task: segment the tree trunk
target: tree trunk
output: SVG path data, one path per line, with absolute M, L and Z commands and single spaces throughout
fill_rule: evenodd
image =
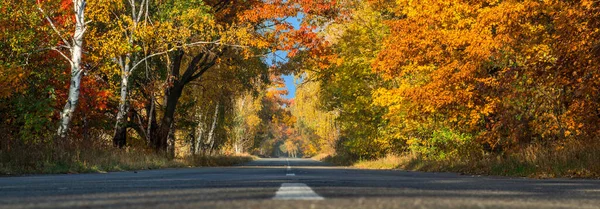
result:
M 195 130 L 195 132 L 196 134 L 192 137 L 196 137 L 194 139 L 194 148 L 192 151 L 194 155 L 199 153 L 201 149 L 201 147 L 202 137 L 205 130 L 204 131 L 204 126 L 202 110 L 200 110 L 200 113 L 198 119 L 198 124 Z
M 183 85 L 175 81 L 175 84 L 167 90 L 166 99 L 166 108 L 160 125 L 156 133 L 153 137 L 153 142 L 155 150 L 160 151 L 167 151 L 167 143 L 168 137 L 171 127 L 171 125 L 174 121 L 174 117 L 176 108 L 178 101 L 182 94 L 183 89 Z
M 128 67 L 129 63 L 124 63 L 125 67 L 122 71 L 122 77 L 120 93 L 119 106 L 116 121 L 115 127 L 115 131 L 113 137 L 113 145 L 117 147 L 121 148 L 126 145 L 127 133 L 127 115 L 129 107 L 127 98 L 128 96 L 128 81 L 129 77 L 128 75 L 129 71 Z M 128 58 L 125 59 L 128 60 Z
M 215 132 L 218 117 L 219 109 L 219 103 L 218 101 L 215 107 L 215 112 L 213 117 L 213 121 L 208 135 L 209 153 L 210 154 L 212 154 L 212 150 L 214 149 L 214 141 L 215 143 L 214 136 L 214 130 Z
M 176 107 L 186 84 L 200 77 L 201 76 L 216 63 L 217 58 L 219 54 L 210 52 L 197 54 L 188 64 L 186 69 L 183 74 L 180 74 L 180 68 L 184 58 L 185 52 L 182 50 L 178 50 L 174 55 L 170 75 L 172 78 L 169 79 L 172 84 L 172 86 L 168 88 L 165 95 L 166 99 L 166 107 L 158 129 L 154 135 L 152 140 L 155 150 L 159 152 L 166 151 L 167 147 L 168 134 L 172 123 L 173 123 L 175 114 Z
M 135 54 L 131 53 L 128 53 L 123 56 L 119 57 L 118 63 L 121 69 L 121 87 L 120 94 L 119 107 L 117 115 L 115 127 L 115 131 L 113 137 L 113 145 L 117 147 L 121 148 L 126 145 L 127 141 L 127 125 L 128 119 L 127 115 L 129 111 L 128 96 L 128 87 L 129 79 L 130 75 L 138 63 L 137 62 Z M 131 18 L 133 26 L 125 33 L 128 37 L 128 43 L 131 47 L 135 45 L 134 39 L 134 35 L 138 24 L 140 20 L 141 15 L 145 15 L 141 11 L 136 14 L 135 9 L 136 8 L 135 1 L 130 1 L 130 8 L 133 12 Z M 143 0 L 141 5 L 139 5 L 140 9 L 143 9 Z
M 86 29 L 85 22 L 85 10 L 86 4 L 85 0 L 73 0 L 74 6 L 74 10 L 76 22 L 71 49 L 71 79 L 69 88 L 68 99 L 61 113 L 61 118 L 57 134 L 62 138 L 66 138 L 70 122 L 71 121 L 79 99 L 80 89 L 82 75 L 81 61 L 82 57 L 84 34 Z
M 196 155 L 196 136 L 196 130 L 194 127 L 189 134 L 188 136 L 190 140 L 190 147 L 189 151 L 191 155 Z
M 155 99 L 153 94 L 151 94 L 150 104 L 147 108 L 147 113 L 148 117 L 146 135 L 146 143 L 151 146 L 152 136 L 153 134 L 156 130 L 157 125 L 156 118 L 156 113 L 155 109 L 156 109 Z
M 67 101 L 61 113 L 61 119 L 59 127 L 57 134 L 62 138 L 66 138 L 69 127 L 70 121 L 71 121 L 76 107 L 79 99 L 81 79 L 82 75 L 81 69 L 77 65 L 77 67 L 73 66 L 71 69 L 72 73 L 71 76 L 71 80 L 69 88 L 69 92 Z
M 169 130 L 167 145 L 167 155 L 168 159 L 174 159 L 175 155 L 175 122 L 173 122 L 172 124 L 171 122 L 170 132 Z

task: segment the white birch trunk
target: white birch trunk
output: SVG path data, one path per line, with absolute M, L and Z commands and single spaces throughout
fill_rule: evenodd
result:
M 82 75 L 81 61 L 83 49 L 83 41 L 86 28 L 85 23 L 85 14 L 86 0 L 73 0 L 76 23 L 71 48 L 70 46 L 71 56 L 70 60 L 71 68 L 71 79 L 69 88 L 68 99 L 61 113 L 61 119 L 57 133 L 61 138 L 65 138 L 68 132 L 70 121 L 71 121 L 79 99 L 80 89 Z
M 152 93 L 151 102 L 151 106 L 150 111 L 146 114 L 148 114 L 147 128 L 146 133 L 146 142 L 147 142 L 149 146 L 151 143 L 152 127 L 154 118 L 155 104 L 154 96 Z
M 129 107 L 127 103 L 128 91 L 128 80 L 132 72 L 137 65 L 136 60 L 134 60 L 135 56 L 131 53 L 127 53 L 126 55 L 118 59 L 118 63 L 121 69 L 121 86 L 120 93 L 119 106 L 116 120 L 115 129 L 113 137 L 114 139 L 122 137 L 119 132 L 123 130 L 127 119 L 127 114 L 129 110 Z M 134 36 L 137 26 L 140 21 L 141 17 L 148 14 L 143 14 L 144 9 L 143 7 L 148 5 L 147 1 L 143 0 L 137 8 L 136 5 L 136 1 L 130 0 L 131 17 L 133 21 L 133 25 L 130 29 L 125 32 L 128 39 L 128 44 L 133 47 L 134 45 Z M 136 8 L 139 9 L 139 13 L 136 13 Z M 124 139 L 121 140 L 126 140 L 126 134 Z M 147 137 L 150 137 L 149 133 Z
M 242 141 L 246 138 L 245 121 L 244 115 L 243 113 L 245 109 L 245 103 L 246 99 L 245 96 L 240 99 L 238 103 L 239 103 L 238 109 L 236 112 L 239 124 L 237 124 L 236 138 L 234 144 L 235 154 L 240 154 L 242 151 L 244 142 Z
M 193 154 L 197 154 L 200 152 L 201 148 L 202 137 L 205 130 L 204 129 L 203 115 L 200 109 L 199 111 L 200 113 L 198 119 L 198 124 L 196 128 L 197 136 L 193 136 L 196 137 L 195 142 L 195 146 L 193 152 Z
M 215 109 L 215 113 L 213 118 L 213 122 L 212 123 L 211 128 L 208 135 L 208 141 L 210 145 L 209 147 L 209 151 L 213 151 L 212 150 L 214 146 L 214 130 L 215 132 L 218 117 L 219 103 L 217 102 Z
M 121 60 L 122 70 L 120 93 L 119 103 L 117 117 L 116 116 L 115 132 L 114 136 L 116 136 L 118 131 L 125 125 L 126 119 L 126 115 L 128 111 L 127 99 L 128 95 L 128 89 L 129 67 L 129 56 L 126 56 L 125 61 Z

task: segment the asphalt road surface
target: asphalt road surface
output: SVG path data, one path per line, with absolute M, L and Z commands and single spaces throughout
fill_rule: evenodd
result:
M 449 173 L 430 173 L 382 170 L 363 170 L 329 166 L 324 163 L 307 159 L 296 159 L 276 158 L 274 159 L 260 159 L 238 167 L 173 169 L 132 172 L 119 172 L 103 174 L 43 175 L 16 177 L 0 177 L 0 208 L 200 208 L 337 208 L 366 208 L 371 209 L 390 208 L 600 208 L 600 180 L 573 180 L 565 179 L 537 180 L 533 179 L 467 176 Z

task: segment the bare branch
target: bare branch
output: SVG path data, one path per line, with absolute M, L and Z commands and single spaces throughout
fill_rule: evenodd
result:
M 56 33 L 62 40 L 67 46 L 71 51 L 72 47 L 68 41 L 64 38 L 60 32 L 56 27 L 51 19 L 46 15 L 44 11 L 41 7 L 42 6 L 38 4 L 38 9 L 45 18 L 48 21 L 52 28 Z M 68 59 L 69 61 L 71 60 L 69 59 Z
M 57 48 L 55 47 L 51 47 L 53 48 L 48 48 L 57 52 L 67 60 L 72 67 L 74 64 L 69 57 Z
M 131 69 L 131 71 L 135 70 L 137 66 L 141 64 L 147 60 L 153 57 L 163 55 L 170 52 L 183 48 L 188 47 L 192 47 L 202 45 L 211 45 L 209 44 L 217 45 L 221 45 L 233 47 L 242 48 L 247 48 L 250 46 L 234 45 L 220 43 L 217 41 L 210 42 L 204 41 L 198 41 L 200 42 L 196 42 L 188 44 L 172 47 L 172 48 L 165 51 L 160 52 L 149 55 L 144 58 L 136 63 Z
M 140 4 L 139 12 L 137 17 L 135 17 L 136 21 L 136 24 L 140 22 L 141 20 L 142 15 L 143 17 L 143 13 L 145 10 L 144 11 L 145 1 L 147 0 L 142 0 L 142 2 Z
M 30 58 L 28 58 L 31 54 L 48 50 L 56 51 L 57 52 L 68 61 L 70 65 L 74 65 L 73 64 L 66 54 L 64 54 L 61 50 L 60 52 L 60 48 L 65 48 L 69 49 L 66 46 L 62 45 L 55 47 L 51 47 L 39 49 L 34 51 L 30 53 L 24 53 L 25 56 L 27 56 L 27 60 Z
M 129 4 L 130 2 L 132 16 L 131 17 L 133 21 L 134 19 L 135 22 L 136 17 L 135 15 L 136 13 L 135 1 L 133 0 L 129 0 Z M 134 27 L 136 23 L 134 22 Z

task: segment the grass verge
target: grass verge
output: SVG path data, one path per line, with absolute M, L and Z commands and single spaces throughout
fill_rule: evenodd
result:
M 569 143 L 568 145 L 558 146 L 560 145 L 547 146 L 533 145 L 512 153 L 504 154 L 487 154 L 452 156 L 441 159 L 429 157 L 413 153 L 407 153 L 400 155 L 389 155 L 382 158 L 370 160 L 361 160 L 351 163 L 347 163 L 352 161 L 347 159 L 342 156 L 331 156 L 323 157 L 321 160 L 339 165 L 349 166 L 366 169 L 398 169 L 416 171 L 439 172 L 455 172 L 463 174 L 480 175 L 510 176 L 517 177 L 542 178 L 600 178 L 600 144 L 585 144 Z
M 147 150 L 135 149 L 119 149 L 111 147 L 103 147 L 75 149 L 62 149 L 54 147 L 41 146 L 36 149 L 26 149 L 30 152 L 12 152 L 0 151 L 0 175 L 46 174 L 89 173 L 99 173 L 115 171 L 142 170 L 169 168 L 197 167 L 208 166 L 230 166 L 245 163 L 253 160 L 253 156 L 247 155 L 232 156 L 228 155 L 206 156 L 191 156 L 170 160 L 164 155 Z

